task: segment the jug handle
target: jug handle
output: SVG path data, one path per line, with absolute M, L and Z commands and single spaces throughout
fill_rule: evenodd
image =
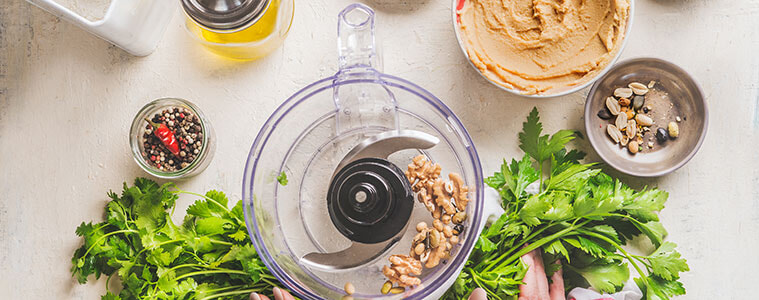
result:
M 340 73 L 350 70 L 361 70 L 365 71 L 374 70 L 380 72 L 382 71 L 381 60 L 375 38 L 375 12 L 369 7 L 363 4 L 357 3 L 348 6 L 339 13 L 338 18 L 338 56 Z

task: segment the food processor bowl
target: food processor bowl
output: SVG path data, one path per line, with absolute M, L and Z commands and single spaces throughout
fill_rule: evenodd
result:
M 244 170 L 243 191 L 245 218 L 252 241 L 263 261 L 280 282 L 302 299 L 336 299 L 344 296 L 343 286 L 350 281 L 356 288 L 353 298 L 422 299 L 442 295 L 461 271 L 480 233 L 483 210 L 482 172 L 477 153 L 470 137 L 459 120 L 447 106 L 429 92 L 408 81 L 381 73 L 374 38 L 374 11 L 363 4 L 353 4 L 343 10 L 338 17 L 339 70 L 334 76 L 322 79 L 297 92 L 283 103 L 264 124 L 254 141 Z M 382 272 L 390 255 L 409 253 L 418 222 L 431 223 L 433 219 L 426 207 L 410 193 L 410 184 L 403 172 L 418 154 L 442 166 L 442 177 L 458 172 L 469 189 L 468 196 L 470 201 L 465 210 L 467 216 L 458 244 L 453 246 L 450 257 L 435 268 L 425 269 L 420 277 L 422 283 L 399 294 L 383 294 L 379 292 L 386 279 Z

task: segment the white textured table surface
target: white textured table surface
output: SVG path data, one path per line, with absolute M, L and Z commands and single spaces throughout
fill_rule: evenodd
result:
M 0 299 L 97 299 L 104 289 L 102 281 L 80 287 L 69 274 L 71 253 L 80 243 L 73 230 L 83 220 L 101 220 L 105 193 L 138 176 L 146 176 L 131 159 L 127 136 L 129 123 L 138 109 L 151 99 L 168 96 L 187 98 L 201 107 L 215 125 L 218 141 L 215 159 L 203 174 L 179 184 L 185 190 L 202 191 L 213 188 L 224 190 L 236 199 L 240 197 L 243 165 L 253 138 L 266 118 L 285 98 L 307 84 L 336 72 L 336 15 L 349 0 L 297 0 L 294 24 L 285 45 L 267 58 L 249 63 L 227 63 L 202 50 L 185 33 L 177 13 L 155 54 L 142 58 L 132 57 L 117 48 L 22 1 L 2 0 L 0 7 Z M 622 57 L 653 56 L 670 60 L 692 73 L 702 86 L 710 106 L 710 126 L 706 140 L 697 156 L 686 167 L 659 179 L 641 180 L 622 176 L 628 183 L 658 186 L 671 192 L 662 220 L 693 270 L 683 275 L 689 299 L 754 299 L 759 267 L 759 156 L 759 0 L 637 0 L 634 26 Z M 487 83 L 474 72 L 458 49 L 450 22 L 450 0 L 368 0 L 379 12 L 378 29 L 384 52 L 385 71 L 413 81 L 433 92 L 451 107 L 472 134 L 487 174 L 495 170 L 502 158 L 517 155 L 516 134 L 529 109 L 537 104 L 549 131 L 565 128 L 582 129 L 582 107 L 586 90 L 560 99 L 535 101 L 508 95 Z

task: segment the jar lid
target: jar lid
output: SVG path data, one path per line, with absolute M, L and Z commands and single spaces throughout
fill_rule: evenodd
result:
M 261 17 L 268 6 L 270 0 L 182 0 L 182 6 L 187 15 L 199 24 L 210 29 L 223 30 L 229 30 L 238 29 L 248 24 L 256 21 Z

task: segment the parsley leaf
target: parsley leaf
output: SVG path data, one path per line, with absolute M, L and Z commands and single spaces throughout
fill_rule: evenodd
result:
M 505 212 L 484 229 L 464 268 L 451 289 L 442 298 L 447 300 L 464 299 L 477 287 L 484 288 L 491 299 L 516 299 L 527 267 L 519 257 L 534 249 L 543 249 L 547 273 L 552 273 L 560 267 L 552 262 L 560 259 L 567 289 L 575 287 L 592 287 L 598 291 L 612 293 L 619 291 L 630 277 L 629 265 L 638 271 L 636 282 L 646 294 L 647 299 L 666 299 L 686 293 L 679 280 L 680 273 L 689 270 L 686 262 L 675 249 L 675 244 L 664 240 L 667 234 L 659 221 L 658 212 L 663 208 L 669 194 L 659 189 L 635 190 L 604 173 L 594 164 L 581 164 L 586 153 L 576 150 L 566 150 L 565 145 L 580 133 L 569 130 L 560 130 L 552 135 L 544 134 L 537 110 L 532 109 L 519 135 L 520 148 L 525 152 L 521 159 L 504 160 L 499 171 L 485 179 L 485 183 L 499 193 Z M 630 255 L 620 246 L 639 235 L 646 236 L 657 249 L 649 255 Z M 527 191 L 527 185 L 540 181 L 538 191 L 534 193 Z M 544 162 L 550 160 L 550 172 L 543 172 Z
M 71 272 L 79 283 L 85 284 L 92 274 L 98 279 L 101 274 L 109 277 L 116 276 L 121 278 L 122 286 L 119 292 L 106 291 L 102 298 L 110 300 L 129 299 L 201 299 L 205 298 L 246 299 L 251 290 L 260 293 L 270 293 L 276 282 L 259 258 L 247 236 L 247 229 L 243 219 L 242 204 L 239 200 L 232 209 L 228 209 L 229 200 L 223 192 L 212 190 L 203 195 L 186 192 L 177 189 L 170 183 L 160 186 L 149 179 L 137 178 L 132 186 L 124 185 L 121 195 L 112 192 L 108 193 L 109 201 L 105 206 L 105 221 L 101 223 L 83 222 L 76 230 L 76 234 L 82 237 L 83 243 L 73 254 Z M 190 205 L 182 225 L 174 224 L 169 214 L 178 198 L 178 194 L 190 194 L 201 198 Z
M 279 184 L 283 186 L 286 186 L 288 183 L 287 175 L 284 170 L 276 178 Z

